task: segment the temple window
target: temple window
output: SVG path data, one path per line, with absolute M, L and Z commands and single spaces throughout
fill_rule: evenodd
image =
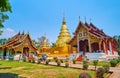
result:
M 87 32 L 85 32 L 84 31 L 83 36 L 87 36 Z
M 80 32 L 79 37 L 82 37 L 82 33 L 81 34 Z

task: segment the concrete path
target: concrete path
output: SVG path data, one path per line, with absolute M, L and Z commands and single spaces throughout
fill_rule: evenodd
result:
M 110 72 L 113 72 L 110 76 L 109 78 L 120 78 L 120 65 L 117 67 L 110 67 Z M 76 68 L 81 68 L 82 70 L 83 66 L 79 64 L 74 64 L 70 63 L 69 66 L 69 67 Z M 95 70 L 95 67 L 93 66 L 89 66 L 89 68 L 87 69 L 91 70 Z M 55 65 L 56 67 L 57 63 L 53 62 L 50 62 L 49 64 L 51 65 Z M 65 63 L 61 63 L 61 66 L 65 66 Z M 97 66 L 97 68 L 101 67 L 102 66 Z
M 118 67 L 111 67 L 110 70 L 111 71 L 113 72 L 110 76 L 109 78 L 120 78 L 120 63 Z

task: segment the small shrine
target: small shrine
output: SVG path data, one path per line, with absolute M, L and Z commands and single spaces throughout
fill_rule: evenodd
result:
M 29 56 L 30 53 L 34 53 L 37 54 L 37 49 L 33 46 L 32 41 L 30 37 L 29 33 L 25 34 L 23 33 L 25 32 L 21 33 L 20 32 L 14 36 L 5 44 L 0 46 L 0 56 L 2 59 L 6 59 L 10 57 L 8 56 L 14 55 L 18 53 L 21 53 L 25 55 L 25 56 Z
M 43 36 L 42 44 L 41 45 L 40 50 L 40 54 L 50 54 L 50 46 L 49 42 L 46 38 L 46 36 Z

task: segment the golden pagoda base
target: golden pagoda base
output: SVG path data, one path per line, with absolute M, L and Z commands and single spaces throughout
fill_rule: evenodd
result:
M 54 57 L 65 56 L 65 57 L 71 55 L 67 53 L 65 54 L 51 54 L 47 56 Z
M 69 51 L 68 46 L 63 46 L 65 47 L 57 47 L 51 48 L 51 52 L 46 54 L 49 56 L 47 57 L 65 57 L 70 55 Z

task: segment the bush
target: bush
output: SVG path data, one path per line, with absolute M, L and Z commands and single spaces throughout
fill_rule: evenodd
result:
M 53 59 L 55 60 L 59 58 L 55 57 Z
M 118 62 L 114 59 L 115 60 L 112 60 L 110 61 L 111 67 L 115 67 L 116 66 Z
M 93 60 L 94 67 L 95 66 L 99 65 L 98 64 L 98 60 Z
M 97 64 L 98 66 L 98 60 L 93 60 L 93 64 L 95 67 L 95 71 L 96 69 Z
M 46 60 L 45 64 L 48 65 L 50 61 L 51 60 Z
M 109 65 L 104 65 L 103 68 L 105 69 L 105 73 L 108 73 L 110 68 Z
M 92 78 L 90 74 L 86 72 L 81 72 L 79 76 L 79 78 Z
M 118 54 L 120 57 L 120 51 L 119 49 Z
M 26 59 L 21 60 L 24 62 L 26 62 Z
M 104 77 L 105 69 L 101 67 L 102 68 L 98 68 L 96 72 L 96 77 L 99 78 L 104 78 L 103 75 Z
M 48 59 L 49 62 L 52 62 L 50 61 L 52 60 Z
M 75 59 L 72 60 L 74 65 L 75 63 L 76 65 L 76 60 Z
M 37 63 L 38 64 L 42 63 L 41 62 L 38 58 Z
M 63 63 L 63 61 L 64 60 L 60 59 L 60 62 Z
M 87 60 L 83 60 L 83 64 L 87 64 L 89 62 Z
M 85 60 L 83 62 L 83 70 L 87 70 L 89 65 L 88 66 L 88 62 L 89 61 Z
M 83 70 L 87 70 L 89 66 L 88 64 L 83 64 Z
M 35 60 L 33 59 L 32 58 L 31 63 L 35 63 Z
M 59 65 L 60 67 L 61 63 L 58 59 L 57 64 L 58 67 Z
M 58 58 L 56 57 L 53 58 L 55 62 L 58 62 Z
M 67 61 L 65 64 L 66 69 L 67 68 L 69 67 L 69 63 Z
M 119 63 L 120 62 L 120 58 L 116 59 L 117 62 Z

